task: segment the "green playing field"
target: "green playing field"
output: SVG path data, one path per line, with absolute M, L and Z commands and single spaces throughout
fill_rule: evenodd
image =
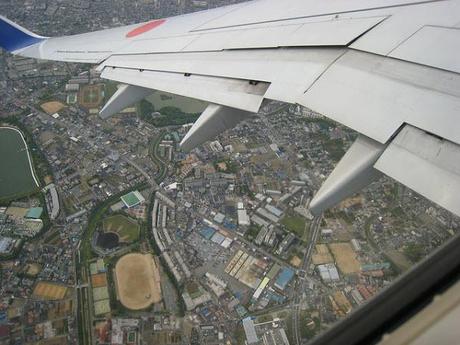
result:
M 125 216 L 121 215 L 114 215 L 103 220 L 103 226 L 104 232 L 113 232 L 118 234 L 122 242 L 127 242 L 129 243 L 137 240 L 139 236 L 139 232 L 140 226 L 134 221 Z

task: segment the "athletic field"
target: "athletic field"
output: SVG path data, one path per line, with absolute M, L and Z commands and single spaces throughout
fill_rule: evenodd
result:
M 161 301 L 161 296 L 160 275 L 158 267 L 151 254 L 131 253 L 120 258 L 115 267 L 114 271 L 118 298 L 124 307 L 133 310 L 140 310 L 148 307 L 153 304 Z
M 80 89 L 79 98 L 78 96 L 78 101 L 80 105 L 86 108 L 96 108 L 100 106 L 104 98 L 103 87 L 102 85 L 86 85 Z
M 103 228 L 104 232 L 110 232 L 117 233 L 121 242 L 125 242 L 130 243 L 137 240 L 139 236 L 139 232 L 140 228 L 137 222 L 128 218 L 128 217 L 121 215 L 116 215 L 107 218 L 103 220 Z
M 52 115 L 59 112 L 60 111 L 65 108 L 65 105 L 57 101 L 51 101 L 45 103 L 40 106 L 48 115 Z

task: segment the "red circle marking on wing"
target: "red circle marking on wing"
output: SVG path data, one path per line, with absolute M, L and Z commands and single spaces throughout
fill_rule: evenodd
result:
M 128 33 L 126 35 L 127 38 L 131 38 L 140 35 L 153 29 L 161 25 L 165 22 L 166 22 L 166 19 L 161 19 L 159 20 L 154 20 L 134 29 Z

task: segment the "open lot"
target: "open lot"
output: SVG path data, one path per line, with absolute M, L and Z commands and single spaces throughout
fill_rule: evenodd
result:
M 43 103 L 40 107 L 42 108 L 43 112 L 44 110 L 48 115 L 52 115 L 60 111 L 65 108 L 65 105 L 60 102 L 56 101 L 52 101 L 50 102 Z
M 41 270 L 41 266 L 39 264 L 35 263 L 29 263 L 25 268 L 25 274 L 31 277 L 36 277 Z
M 33 296 L 37 298 L 51 300 L 56 300 L 63 299 L 65 296 L 68 288 L 65 286 L 49 282 L 45 282 L 41 281 L 42 282 L 38 282 L 33 291 Z
M 68 344 L 67 336 L 63 335 L 65 336 L 59 336 L 47 339 L 44 339 L 37 343 L 35 344 L 42 345 L 64 345 Z
M 131 253 L 120 258 L 115 267 L 114 272 L 118 298 L 124 307 L 133 310 L 139 310 L 144 309 L 153 304 L 161 301 L 160 273 L 156 262 L 155 262 L 151 254 Z
M 357 196 L 350 197 L 344 200 L 340 203 L 339 202 L 338 208 L 342 209 L 344 208 L 348 208 L 356 206 L 362 206 L 364 199 L 362 195 L 355 195 Z
M 407 271 L 412 265 L 411 263 L 403 253 L 396 250 L 389 250 L 384 253 L 387 257 L 396 267 L 398 269 L 402 272 Z
M 28 209 L 27 208 L 11 206 L 7 208 L 6 213 L 8 215 L 16 219 L 21 219 L 25 217 L 28 211 Z
M 282 224 L 286 227 L 288 231 L 292 232 L 300 238 L 304 238 L 306 226 L 306 219 L 300 216 L 296 215 L 286 215 L 281 221 Z
M 166 344 L 180 344 L 182 338 L 179 332 L 163 331 L 157 332 L 159 331 L 155 332 L 152 332 L 151 344 L 157 344 L 161 345 Z
M 8 127 L 0 127 L 0 199 L 26 195 L 35 191 L 38 187 L 38 182 L 34 174 L 32 164 L 31 158 L 29 159 L 28 149 L 20 131 L 14 128 Z
M 132 220 L 125 216 L 121 215 L 116 215 L 107 218 L 103 220 L 103 228 L 104 232 L 113 232 L 118 234 L 120 242 L 127 242 L 129 243 L 137 240 L 139 236 L 140 227 L 136 221 Z
M 48 315 L 47 315 L 50 320 L 63 318 L 67 316 L 70 316 L 73 312 L 73 300 L 64 300 L 54 304 L 54 307 L 48 310 Z
M 325 264 L 334 262 L 334 260 L 326 244 L 319 244 L 315 246 L 316 251 L 314 255 L 313 253 L 312 260 L 312 262 L 316 265 Z
M 361 269 L 359 261 L 356 258 L 357 255 L 349 243 L 333 243 L 328 245 L 334 257 L 338 267 L 343 274 L 349 274 L 358 273 Z
M 289 263 L 293 266 L 297 268 L 301 266 L 302 262 L 302 259 L 300 258 L 296 255 L 295 255 L 290 259 Z

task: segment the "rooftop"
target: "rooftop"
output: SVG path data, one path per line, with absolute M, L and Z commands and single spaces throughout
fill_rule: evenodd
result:
M 295 272 L 292 269 L 288 268 L 283 268 L 276 281 L 275 284 L 276 287 L 282 290 L 284 290 L 294 276 Z
M 258 343 L 259 339 L 256 333 L 253 320 L 249 317 L 243 320 L 243 326 L 246 336 L 247 342 L 249 345 Z
M 216 230 L 212 228 L 208 227 L 204 227 L 200 232 L 201 235 L 205 238 L 209 240 L 215 234 Z

